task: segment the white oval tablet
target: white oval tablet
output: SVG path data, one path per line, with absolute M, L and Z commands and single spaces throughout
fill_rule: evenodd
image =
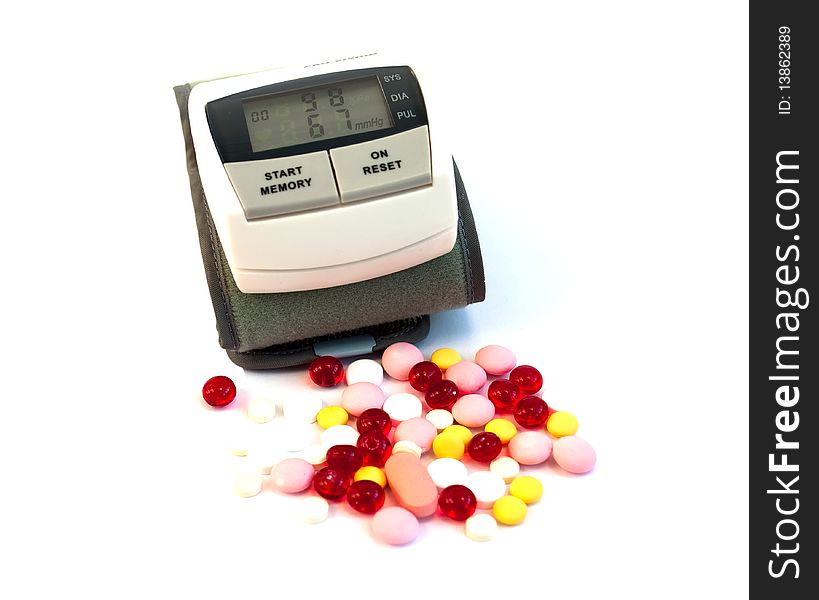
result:
M 383 410 L 388 413 L 392 420 L 398 422 L 404 421 L 422 416 L 422 404 L 419 398 L 413 394 L 401 392 L 387 397 L 383 405 Z
M 476 514 L 468 518 L 465 523 L 465 531 L 467 536 L 474 541 L 490 541 L 495 535 L 498 528 L 496 520 L 490 515 L 485 513 Z
M 493 505 L 495 501 L 504 496 L 506 489 L 506 484 L 502 477 L 496 473 L 489 471 L 477 471 L 468 475 L 464 484 L 467 487 L 474 493 L 478 502 L 478 508 L 489 508 Z
M 351 445 L 355 446 L 359 436 L 359 432 L 349 425 L 334 425 L 323 431 L 320 435 L 320 441 L 321 445 L 325 450 L 336 445 Z
M 308 423 L 302 421 L 285 418 L 281 425 L 281 442 L 285 450 L 292 452 L 301 451 L 314 443 L 316 430 L 314 426 Z
M 302 453 L 303 459 L 315 466 L 322 464 L 326 461 L 326 448 L 321 445 L 311 445 L 304 449 Z
M 262 478 L 260 474 L 256 472 L 242 472 L 234 479 L 234 492 L 241 497 L 251 497 L 260 493 L 262 486 Z
M 329 503 L 324 498 L 317 496 L 307 496 L 299 500 L 298 513 L 301 519 L 312 524 L 317 524 L 327 519 L 329 512 Z
M 403 440 L 397 442 L 393 445 L 392 452 L 394 454 L 402 452 L 408 452 L 413 454 L 420 459 L 423 452 L 422 448 L 415 443 L 409 440 Z
M 444 409 L 432 409 L 426 415 L 426 419 L 428 420 L 440 431 L 453 424 L 454 420 L 453 415 L 448 411 Z
M 370 359 L 360 359 L 353 362 L 347 367 L 346 374 L 346 380 L 348 385 L 360 382 L 368 382 L 378 386 L 382 385 L 384 373 L 382 366 L 374 360 Z
M 276 405 L 272 402 L 263 398 L 254 398 L 249 401 L 247 408 L 247 416 L 253 421 L 257 423 L 265 423 L 271 421 L 276 415 Z
M 428 473 L 438 489 L 442 489 L 453 485 L 463 485 L 466 481 L 468 474 L 468 470 L 465 464 L 453 458 L 439 458 L 430 462 L 427 466 Z
M 507 483 L 511 482 L 520 472 L 520 464 L 512 458 L 507 456 L 503 456 L 496 459 L 491 462 L 489 467 L 491 472 L 498 474 Z
M 323 406 L 321 398 L 319 396 L 311 394 L 303 394 L 290 397 L 283 401 L 282 405 L 283 413 L 285 418 L 306 423 L 311 423 L 315 422 L 317 414 Z

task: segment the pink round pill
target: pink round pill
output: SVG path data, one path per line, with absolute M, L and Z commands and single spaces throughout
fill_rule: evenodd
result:
M 357 382 L 346 387 L 343 392 L 341 398 L 341 406 L 350 414 L 357 417 L 366 410 L 372 408 L 382 408 L 385 400 L 385 395 L 382 389 L 378 386 L 369 382 Z
M 496 345 L 489 345 L 482 348 L 476 353 L 475 362 L 486 371 L 489 375 L 502 375 L 508 373 L 516 366 L 516 358 L 512 351 L 502 346 Z
M 457 385 L 458 389 L 461 394 L 472 394 L 480 390 L 485 384 L 487 380 L 487 375 L 483 368 L 473 362 L 467 361 L 462 361 L 450 367 L 446 372 L 445 379 L 451 380 Z
M 388 375 L 398 380 L 407 381 L 410 369 L 416 364 L 424 360 L 422 352 L 415 346 L 409 343 L 403 342 L 398 342 L 387 347 L 384 351 L 382 357 L 382 366 Z
M 570 473 L 581 474 L 592 470 L 596 462 L 596 453 L 590 444 L 584 440 L 575 436 L 565 436 L 557 440 L 554 444 L 553 454 L 555 462 L 562 468 Z
M 482 427 L 495 417 L 495 407 L 489 399 L 483 396 L 476 394 L 468 394 L 458 399 L 452 407 L 451 412 L 456 422 L 467 427 Z
M 392 545 L 400 545 L 409 543 L 416 539 L 420 529 L 418 519 L 409 511 L 401 507 L 393 506 L 378 511 L 373 517 L 371 523 L 373 536 L 380 542 Z
M 519 463 L 525 465 L 535 465 L 545 462 L 551 454 L 552 450 L 552 441 L 546 434 L 539 431 L 526 431 L 520 432 L 511 439 L 508 445 L 509 455 Z
M 271 482 L 276 489 L 285 493 L 297 493 L 305 490 L 310 486 L 314 477 L 315 471 L 314 467 L 308 461 L 298 458 L 288 458 L 277 464 L 271 471 Z
M 413 442 L 419 446 L 422 450 L 430 450 L 433 440 L 438 434 L 437 428 L 429 421 L 425 418 L 419 417 L 407 420 L 399 423 L 395 430 L 394 439 L 396 442 L 405 440 Z

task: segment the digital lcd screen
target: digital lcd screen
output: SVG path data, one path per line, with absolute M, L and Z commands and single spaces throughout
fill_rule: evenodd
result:
M 393 125 L 388 105 L 376 76 L 303 89 L 298 91 L 252 98 L 243 101 L 243 109 L 253 153 L 388 128 Z

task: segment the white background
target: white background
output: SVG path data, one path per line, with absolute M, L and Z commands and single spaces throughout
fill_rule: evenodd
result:
M 445 3 L 201 3 L 32 3 L 3 11 L 2 158 L 3 348 L 0 441 L 4 484 L 0 504 L 0 597 L 276 597 L 488 597 L 503 594 L 597 598 L 743 597 L 747 595 L 747 229 L 747 7 L 741 2 Z M 365 520 L 341 511 L 323 525 L 309 527 L 295 520 L 292 500 L 270 492 L 247 501 L 232 496 L 230 481 L 238 463 L 226 451 L 227 414 L 205 410 L 195 396 L 204 379 L 222 371 L 249 390 L 279 399 L 303 386 L 301 373 L 244 376 L 218 348 L 198 247 L 172 85 L 232 73 L 392 47 L 434 58 L 459 103 L 447 121 L 478 225 L 487 271 L 487 301 L 434 319 L 424 351 L 450 344 L 469 356 L 485 343 L 504 343 L 547 375 L 546 401 L 579 415 L 582 435 L 598 449 L 598 467 L 580 479 L 542 469 L 547 494 L 521 527 L 504 529 L 491 544 L 472 543 L 451 523 L 428 522 L 416 544 L 395 550 L 371 542 Z

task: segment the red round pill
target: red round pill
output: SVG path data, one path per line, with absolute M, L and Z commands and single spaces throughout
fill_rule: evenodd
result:
M 425 401 L 430 408 L 437 409 L 444 409 L 449 410 L 459 397 L 459 393 L 457 385 L 452 381 L 444 379 L 429 386 L 425 394 Z
M 357 430 L 361 433 L 371 430 L 378 430 L 385 434 L 389 433 L 392 426 L 391 416 L 383 410 L 378 408 L 371 408 L 362 412 L 359 416 L 356 423 Z
M 378 483 L 368 480 L 360 480 L 353 483 L 350 487 L 347 493 L 347 502 L 356 511 L 366 514 L 373 514 L 383 507 L 385 500 L 385 494 L 384 489 Z
M 444 515 L 456 521 L 464 521 L 474 514 L 477 507 L 477 502 L 476 497 L 470 489 L 463 485 L 451 485 L 442 490 L 438 502 L 439 507 Z
M 359 436 L 357 443 L 358 448 L 362 451 L 364 465 L 371 466 L 383 467 L 392 450 L 392 445 L 384 433 L 376 429 L 370 429 Z
M 518 424 L 527 428 L 537 428 L 543 426 L 547 421 L 549 414 L 549 408 L 546 402 L 537 396 L 526 396 L 518 402 L 514 412 L 514 417 Z
M 467 451 L 470 457 L 479 462 L 490 462 L 496 458 L 500 454 L 503 445 L 501 440 L 495 433 L 489 432 L 481 432 L 472 437 L 467 446 Z
M 202 389 L 202 396 L 205 402 L 211 406 L 216 407 L 223 407 L 231 403 L 236 398 L 236 387 L 233 381 L 229 378 L 225 376 L 214 376 L 206 381 Z
M 506 379 L 499 379 L 492 382 L 488 388 L 487 395 L 498 410 L 505 411 L 512 411 L 522 395 L 521 389 L 518 384 Z
M 331 447 L 327 450 L 326 457 L 327 465 L 340 471 L 350 474 L 354 474 L 357 470 L 363 466 L 363 458 L 362 453 L 356 446 L 350 445 L 337 445 Z
M 321 356 L 314 359 L 310 364 L 308 368 L 310 379 L 317 385 L 321 387 L 332 387 L 337 385 L 343 381 L 344 377 L 344 371 L 342 363 L 336 357 L 326 356 Z
M 321 496 L 329 500 L 337 500 L 343 497 L 346 493 L 350 486 L 351 478 L 350 474 L 335 468 L 327 466 L 317 472 L 313 480 L 313 486 L 316 492 Z
M 528 395 L 534 394 L 541 389 L 543 382 L 543 378 L 540 372 L 534 367 L 527 365 L 521 365 L 512 370 L 509 376 L 510 381 L 518 384 L 523 394 Z
M 415 389 L 422 392 L 426 392 L 430 386 L 443 380 L 443 374 L 440 368 L 434 363 L 430 361 L 422 361 L 413 366 L 409 371 L 408 380 L 411 386 Z

